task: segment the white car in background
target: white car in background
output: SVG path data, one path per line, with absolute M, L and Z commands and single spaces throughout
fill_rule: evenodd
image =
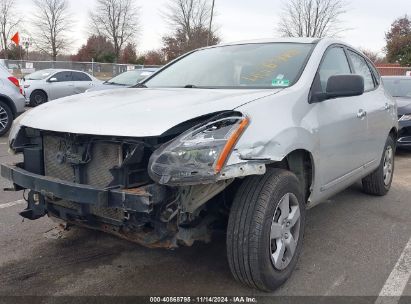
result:
M 79 71 L 58 69 L 47 69 L 45 70 L 41 70 L 24 77 L 22 85 L 27 104 L 31 106 L 37 106 L 46 102 L 60 98 L 82 93 L 91 88 L 102 83 L 103 82 L 92 76 L 87 73 Z

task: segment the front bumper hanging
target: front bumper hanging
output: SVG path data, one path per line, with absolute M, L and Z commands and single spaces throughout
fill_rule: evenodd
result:
M 1 165 L 1 176 L 6 179 L 12 182 L 16 191 L 27 189 L 34 191 L 49 199 L 60 199 L 69 201 L 88 206 L 94 205 L 100 208 L 123 208 L 132 212 L 145 213 L 151 213 L 155 204 L 162 202 L 166 196 L 166 191 L 165 187 L 155 184 L 140 188 L 119 190 L 120 189 L 102 189 L 86 185 L 78 184 L 36 174 L 27 171 L 21 168 L 21 164 L 16 165 Z

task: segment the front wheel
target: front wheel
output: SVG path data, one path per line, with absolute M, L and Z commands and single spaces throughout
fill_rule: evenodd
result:
M 387 194 L 391 187 L 393 179 L 395 166 L 395 159 L 396 146 L 395 141 L 392 136 L 389 136 L 386 143 L 381 161 L 378 169 L 368 176 L 362 180 L 363 188 L 364 192 L 368 194 L 379 196 L 383 196 Z
M 236 280 L 251 287 L 265 291 L 273 291 L 283 284 L 291 275 L 297 263 L 302 247 L 305 223 L 305 205 L 301 188 L 298 178 L 291 172 L 281 169 L 271 169 L 263 176 L 253 176 L 246 179 L 241 186 L 234 200 L 230 215 L 227 233 L 227 252 L 230 268 Z

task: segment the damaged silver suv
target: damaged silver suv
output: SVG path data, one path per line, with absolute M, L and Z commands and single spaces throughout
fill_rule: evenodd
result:
M 346 44 L 331 39 L 287 39 L 236 43 L 196 50 L 167 65 L 135 88 L 91 93 L 57 100 L 31 110 L 16 121 L 10 135 L 10 150 L 24 155 L 24 162 L 14 165 L 2 165 L 1 175 L 12 182 L 16 191 L 28 190 L 28 207 L 20 214 L 31 221 L 47 215 L 67 223 L 104 231 L 149 247 L 174 248 L 183 245 L 191 245 L 196 241 L 209 241 L 214 230 L 226 229 L 228 262 L 235 278 L 246 285 L 265 291 L 275 290 L 291 276 L 302 248 L 307 210 L 362 179 L 364 193 L 383 196 L 389 191 L 393 176 L 398 123 L 396 102 L 387 95 L 376 69 L 364 55 Z

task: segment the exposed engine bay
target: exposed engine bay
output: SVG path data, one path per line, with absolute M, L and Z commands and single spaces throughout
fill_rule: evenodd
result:
M 83 135 L 45 131 L 22 127 L 12 144 L 15 153 L 23 153 L 25 161 L 14 168 L 3 167 L 2 175 L 15 181 L 15 190 L 25 190 L 28 208 L 20 214 L 24 217 L 33 220 L 47 215 L 67 223 L 104 231 L 149 247 L 175 248 L 181 245 L 192 245 L 195 240 L 209 241 L 213 231 L 218 228 L 224 229 L 232 199 L 230 189 L 237 181 L 233 174 L 240 176 L 250 173 L 263 175 L 266 167 L 260 163 L 245 163 L 234 168 L 220 168 L 218 172 L 213 166 L 220 155 L 218 144 L 224 149 L 226 140 L 222 139 L 236 125 L 239 118 L 231 115 L 211 124 L 204 123 L 202 128 L 196 127 L 194 132 L 189 133 L 190 143 L 195 142 L 197 149 L 175 148 L 179 141 L 186 143 L 187 132 L 177 128 L 172 132 L 161 137 L 139 138 L 126 138 Z M 204 150 L 201 144 L 204 139 L 209 146 L 211 136 L 215 142 L 215 150 Z M 222 135 L 220 142 L 216 141 L 216 134 Z M 187 128 L 187 124 L 181 127 Z

